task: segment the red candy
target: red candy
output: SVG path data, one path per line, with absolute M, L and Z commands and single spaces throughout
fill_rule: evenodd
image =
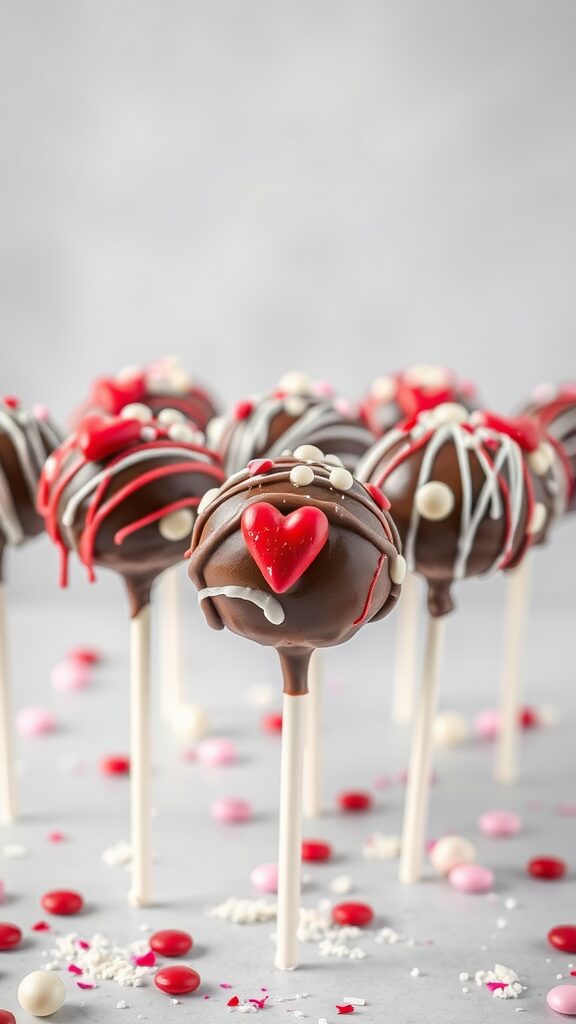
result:
M 334 906 L 332 910 L 332 919 L 334 923 L 343 926 L 348 926 L 365 927 L 371 923 L 374 917 L 374 913 L 372 909 L 369 905 L 359 902 L 346 902 Z
M 252 401 L 248 400 L 243 400 L 236 403 L 233 413 L 235 420 L 243 420 L 248 418 L 253 411 L 254 405 Z
M 340 794 L 338 798 L 338 803 L 342 811 L 351 812 L 365 811 L 371 808 L 372 804 L 372 797 L 368 792 L 351 791 Z
M 267 713 L 262 720 L 262 727 L 267 732 L 273 733 L 282 731 L 282 714 L 278 713 Z
M 163 968 L 157 972 L 154 979 L 155 985 L 163 992 L 170 995 L 180 995 L 189 994 L 195 991 L 201 983 L 201 979 L 198 973 L 192 968 L 183 965 Z
M 100 769 L 103 774 L 112 776 L 129 774 L 130 768 L 130 758 L 126 755 L 112 755 L 102 759 L 100 763 Z
M 537 727 L 539 724 L 539 720 L 537 712 L 532 707 L 525 707 L 521 709 L 519 716 L 522 729 L 531 729 Z
M 22 941 L 22 932 L 15 924 L 0 922 L 0 951 L 5 951 L 16 947 Z
M 548 933 L 548 941 L 553 947 L 562 952 L 571 954 L 576 953 L 576 926 L 572 925 L 559 925 L 552 928 Z
M 90 648 L 75 648 L 70 652 L 69 657 L 71 660 L 78 661 L 84 664 L 91 665 L 97 664 L 101 659 L 100 653 L 96 649 Z
M 322 550 L 329 537 L 329 524 L 326 514 L 319 508 L 312 506 L 303 506 L 286 515 L 268 502 L 258 502 L 247 507 L 241 516 L 241 530 L 247 548 L 266 581 L 275 593 L 281 594 L 288 590 L 300 579 Z
M 185 955 L 193 946 L 193 938 L 187 933 L 181 930 L 167 929 L 154 933 L 149 940 L 151 948 L 159 955 L 167 957 L 176 957 Z
M 83 897 L 77 892 L 70 890 L 56 890 L 46 893 L 42 898 L 41 903 L 44 910 L 51 914 L 61 916 L 68 916 L 77 914 L 83 909 L 84 905 Z
M 310 862 L 323 862 L 329 860 L 332 856 L 332 848 L 328 843 L 317 840 L 304 840 L 302 843 L 302 860 Z
M 12 1013 L 8 1010 L 0 1009 L 0 1024 L 17 1024 L 16 1019 Z
M 527 864 L 527 870 L 530 875 L 535 878 L 545 880 L 557 880 L 565 876 L 567 869 L 567 865 L 562 859 L 546 856 L 534 858 Z
M 350 1014 L 355 1012 L 353 1004 L 346 1004 L 342 1005 L 336 1005 L 336 1010 L 339 1015 L 345 1015 Z

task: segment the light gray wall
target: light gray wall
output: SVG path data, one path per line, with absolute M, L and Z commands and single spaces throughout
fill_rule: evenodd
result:
M 510 409 L 538 381 L 575 375 L 576 100 L 576 4 L 571 0 L 281 0 L 0 0 L 0 215 L 2 390 L 49 403 L 63 419 L 94 374 L 175 350 L 226 399 L 268 384 L 287 367 L 306 367 L 354 395 L 375 375 L 416 360 L 445 362 L 476 378 L 489 403 Z M 25 581 L 45 557 L 39 545 L 23 556 L 13 574 Z

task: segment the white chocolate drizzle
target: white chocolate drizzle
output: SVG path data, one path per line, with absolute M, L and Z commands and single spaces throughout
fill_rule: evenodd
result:
M 61 439 L 56 429 L 49 419 L 39 417 L 32 411 L 19 407 L 12 408 L 3 404 L 0 408 L 0 432 L 6 435 L 13 447 L 29 494 L 31 507 L 35 508 L 37 484 L 48 454 L 59 445 Z M 16 546 L 21 544 L 25 539 L 24 529 L 15 504 L 8 476 L 0 463 L 0 531 L 4 536 L 7 543 Z
M 204 588 L 198 592 L 198 601 L 217 596 L 224 596 L 229 598 L 250 601 L 261 609 L 266 619 L 274 625 L 280 625 L 284 620 L 285 614 L 281 604 L 274 596 L 259 590 L 247 587 L 234 585 Z

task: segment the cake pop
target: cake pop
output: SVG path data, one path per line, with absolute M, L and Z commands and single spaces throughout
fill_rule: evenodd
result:
M 282 779 L 281 786 L 277 966 L 286 970 L 297 965 L 296 933 L 299 915 L 303 729 L 306 704 L 308 665 L 313 649 L 341 644 L 353 636 L 366 622 L 378 620 L 393 610 L 405 571 L 398 536 L 382 492 L 359 483 L 350 472 L 313 446 L 303 445 L 291 456 L 253 462 L 227 480 L 224 486 L 204 496 L 193 534 L 189 572 L 209 624 L 278 649 L 284 680 Z
M 422 681 L 414 728 L 407 792 L 400 874 L 402 881 L 413 882 L 420 878 L 429 796 L 432 725 L 436 708 L 444 617 L 453 610 L 452 588 L 455 581 L 518 565 L 530 543 L 537 524 L 533 488 L 520 445 L 508 434 L 481 423 L 462 406 L 449 403 L 420 414 L 379 439 L 358 468 L 359 477 L 377 487 L 385 487 L 403 544 L 408 569 L 423 576 L 427 584 L 429 620 Z
M 160 411 L 155 418 L 149 409 L 140 404 L 126 406 L 119 416 L 88 416 L 47 461 L 40 482 L 37 502 L 48 532 L 61 553 L 61 585 L 66 585 L 69 552 L 75 551 L 93 582 L 97 565 L 111 569 L 122 577 L 129 596 L 131 612 L 131 675 L 132 731 L 131 770 L 132 800 L 133 900 L 140 905 L 150 901 L 149 686 L 149 606 L 152 584 L 160 574 L 183 557 L 192 528 L 195 512 L 204 493 L 225 479 L 218 457 L 198 442 L 196 428 L 174 409 Z
M 209 443 L 221 455 L 227 473 L 232 474 L 246 466 L 251 460 L 262 458 L 273 459 L 304 444 L 310 444 L 334 453 L 348 469 L 353 471 L 359 459 L 373 442 L 373 435 L 366 427 L 362 426 L 349 403 L 335 396 L 328 386 L 312 382 L 304 373 L 290 373 L 283 376 L 276 389 L 236 403 L 230 415 L 213 420 L 208 429 Z
M 446 403 L 458 403 L 471 411 L 477 407 L 476 388 L 470 381 L 460 380 L 453 371 L 444 367 L 431 365 L 415 365 L 402 372 L 376 377 L 360 406 L 361 417 L 374 435 L 378 437 L 407 419 Z
M 568 465 L 571 479 L 571 487 L 569 509 L 574 511 L 576 507 L 576 383 L 565 383 L 556 387 L 549 385 L 541 385 L 535 389 L 530 400 L 524 407 L 522 413 L 536 420 L 561 448 L 562 453 Z
M 11 703 L 8 675 L 5 608 L 4 557 L 7 547 L 17 547 L 42 533 L 44 525 L 34 506 L 38 480 L 46 458 L 60 441 L 60 436 L 46 409 L 38 405 L 26 410 L 14 396 L 0 399 L 0 751 L 0 822 L 9 823 L 15 819 L 15 799 L 13 769 Z

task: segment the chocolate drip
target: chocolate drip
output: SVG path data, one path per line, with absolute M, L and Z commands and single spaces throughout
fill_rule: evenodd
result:
M 310 658 L 313 652 L 312 648 L 294 647 L 279 647 L 278 652 L 280 659 L 283 678 L 283 692 L 291 696 L 302 696 L 308 694 L 308 675 Z
M 143 608 L 150 604 L 151 591 L 155 576 L 129 576 L 127 575 L 123 577 L 129 600 L 131 618 L 135 618 Z

